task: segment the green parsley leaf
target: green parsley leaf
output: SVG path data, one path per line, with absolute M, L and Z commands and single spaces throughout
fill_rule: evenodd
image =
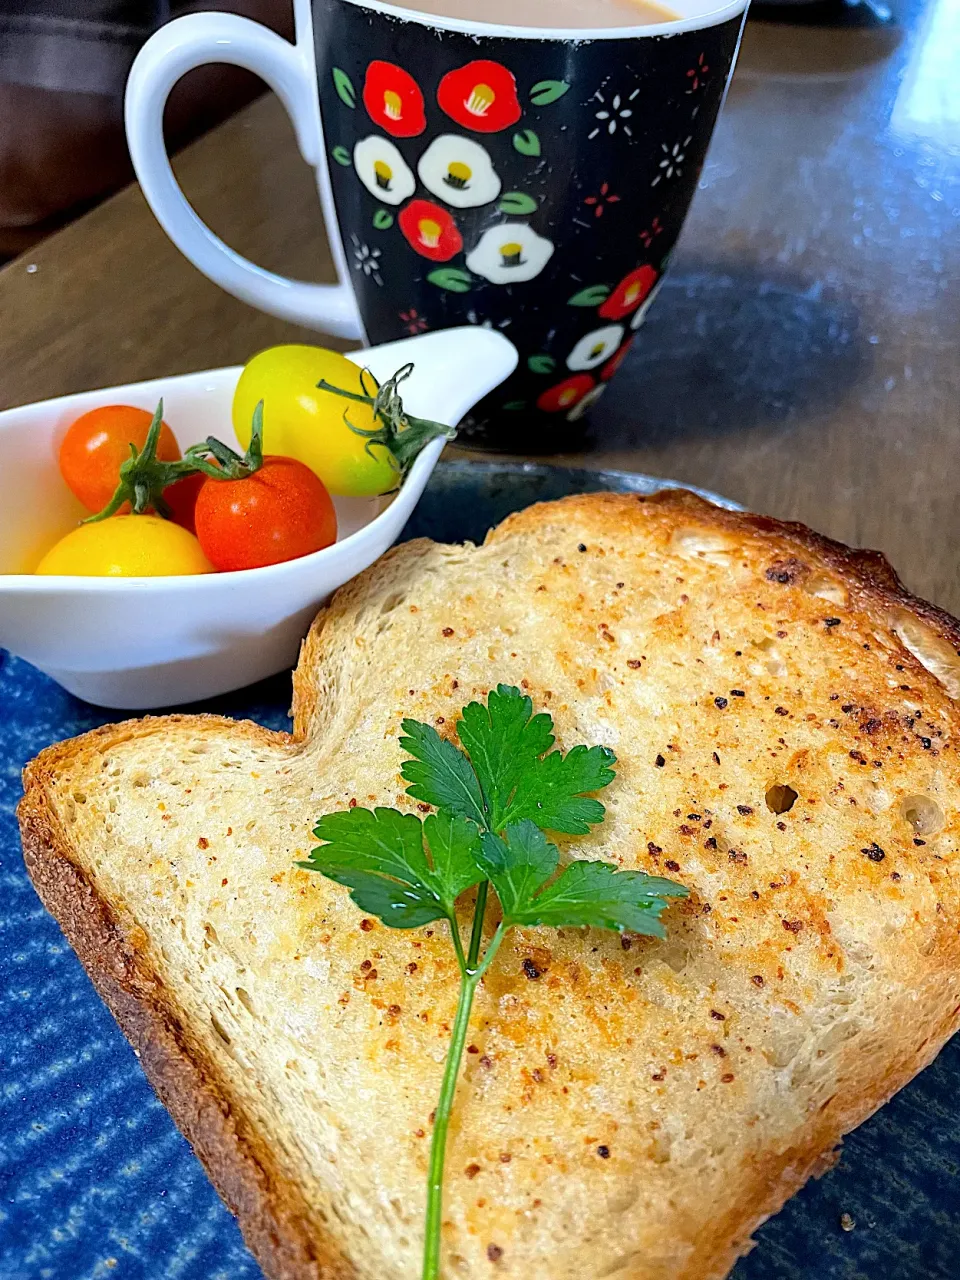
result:
M 505 921 L 511 922 L 517 912 L 525 907 L 536 892 L 555 871 L 558 863 L 558 852 L 533 822 L 526 820 L 506 828 L 501 838 L 486 831 L 481 838 L 480 863 L 495 887 L 503 909 Z
M 453 744 L 441 738 L 433 727 L 412 719 L 404 719 L 401 724 L 404 735 L 398 743 L 413 758 L 404 762 L 401 770 L 409 796 L 439 808 L 445 808 L 453 814 L 473 820 L 483 828 L 487 821 L 480 785 L 467 757 Z
M 454 919 L 454 903 L 459 895 L 485 878 L 479 865 L 480 841 L 478 830 L 473 823 L 446 810 L 440 810 L 437 814 L 427 817 L 423 824 L 423 830 L 433 865 L 433 881 L 450 917 Z
M 546 714 L 532 715 L 532 701 L 517 688 L 501 684 L 488 694 L 487 705 L 474 701 L 464 706 L 457 732 L 481 785 L 489 816 L 489 828 L 500 832 L 507 823 L 506 814 L 510 800 L 527 772 L 536 766 L 539 758 L 554 745 L 552 718 Z
M 415 816 L 384 807 L 372 811 L 358 807 L 322 817 L 313 833 L 326 843 L 312 851 L 309 860 L 299 864 L 350 888 L 354 904 L 394 928 L 415 928 L 442 917 L 455 921 L 455 901 L 460 894 L 485 878 L 473 850 L 479 853 L 479 834 L 473 824 L 444 810 L 422 822 Z M 430 862 L 424 852 L 424 838 L 429 848 Z
M 585 794 L 601 789 L 613 781 L 616 757 L 609 748 L 576 746 L 564 756 L 558 750 L 528 765 L 520 778 L 515 792 L 503 815 L 503 822 L 513 824 L 527 818 L 542 829 L 572 834 L 587 834 L 591 825 L 602 822 L 605 812 L 603 804 Z
M 519 925 L 586 926 L 664 937 L 665 931 L 660 916 L 668 904 L 668 899 L 686 897 L 689 890 L 675 882 L 636 871 L 621 870 L 610 864 L 598 861 L 575 861 L 567 866 L 558 878 L 535 897 L 516 904 L 507 913 L 511 922 Z
M 311 851 L 309 860 L 299 864 L 351 889 L 351 898 L 361 910 L 377 916 L 390 927 L 406 929 L 419 927 L 447 915 L 445 904 L 436 886 L 423 849 L 423 826 L 416 817 L 385 808 L 372 811 L 358 807 L 322 817 L 314 831 L 318 839 L 329 842 Z

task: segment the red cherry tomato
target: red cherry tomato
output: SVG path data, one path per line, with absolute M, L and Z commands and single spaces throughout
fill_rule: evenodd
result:
M 248 476 L 232 480 L 206 479 L 198 495 L 195 510 L 196 532 L 205 555 L 218 570 L 227 571 L 253 568 L 299 558 L 332 544 L 336 538 L 336 514 L 330 495 L 318 477 L 306 465 L 288 457 L 266 456 L 260 469 Z
M 174 522 L 192 533 L 196 533 L 195 510 L 197 498 L 207 478 L 201 473 L 194 473 L 178 480 L 164 489 L 163 496 L 170 509 L 171 518 Z
M 91 512 L 98 512 L 106 506 L 118 486 L 120 465 L 129 459 L 131 442 L 139 450 L 143 448 L 153 415 L 148 411 L 125 405 L 112 405 L 93 409 L 76 420 L 69 428 L 60 446 L 59 465 L 64 481 L 82 504 Z M 159 436 L 157 456 L 161 461 L 175 461 L 181 458 L 180 449 L 170 428 L 164 422 Z M 123 504 L 122 512 L 129 511 L 129 504 Z

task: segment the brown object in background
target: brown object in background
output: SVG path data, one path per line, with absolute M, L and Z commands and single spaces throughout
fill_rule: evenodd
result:
M 116 22 L 116 36 L 87 41 L 78 26 L 76 66 L 71 66 L 67 18 L 58 13 L 47 21 L 7 16 L 0 6 L 0 260 L 21 252 L 132 179 L 123 126 L 123 92 L 127 70 L 141 40 L 149 33 L 154 5 L 126 6 L 144 11 L 142 29 Z M 166 114 L 168 145 L 173 151 L 234 113 L 264 90 L 261 82 L 243 69 L 213 64 L 190 73 L 174 88 Z M 176 14 L 208 9 L 229 10 L 262 22 L 288 38 L 292 37 L 292 7 L 289 0 L 207 0 L 173 7 Z

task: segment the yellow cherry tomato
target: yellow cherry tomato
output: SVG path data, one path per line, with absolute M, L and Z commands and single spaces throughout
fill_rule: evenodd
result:
M 333 386 L 364 394 L 360 368 L 340 353 L 307 345 L 274 346 L 252 357 L 241 374 L 233 400 L 233 424 L 239 442 L 245 450 L 250 442 L 253 411 L 262 399 L 264 453 L 295 458 L 310 467 L 332 495 L 373 496 L 395 488 L 399 474 L 387 447 L 375 443 L 367 453 L 367 440 L 351 431 L 343 419 L 346 410 L 353 425 L 362 430 L 377 430 L 380 426 L 370 407 L 317 388 L 321 378 Z
M 196 537 L 181 526 L 154 515 L 131 515 L 114 516 L 99 522 L 80 525 L 55 544 L 41 560 L 35 572 L 44 575 L 148 577 L 212 573 L 213 567 L 203 553 Z

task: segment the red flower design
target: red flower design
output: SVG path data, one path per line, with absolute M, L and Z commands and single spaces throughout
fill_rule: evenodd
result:
M 691 94 L 695 92 L 705 84 L 707 75 L 710 70 L 710 66 L 706 63 L 705 54 L 701 53 L 695 66 L 686 72 L 686 76 L 690 83 L 690 87 L 686 90 L 687 94 Z
M 401 67 L 385 61 L 375 60 L 368 64 L 363 91 L 363 102 L 371 118 L 389 133 L 397 137 L 413 137 L 423 132 L 426 126 L 423 94 L 413 77 Z
M 405 329 L 408 334 L 413 335 L 424 332 L 429 328 L 426 319 L 419 315 L 418 311 L 413 307 L 408 311 L 399 313 L 399 318 L 403 324 Z
M 601 217 L 607 205 L 619 202 L 620 198 L 618 195 L 610 193 L 609 184 L 605 182 L 600 187 L 599 195 L 592 195 L 585 198 L 584 203 L 589 206 L 595 206 L 594 211 L 595 217 Z
M 538 408 L 547 412 L 560 412 L 571 408 L 582 400 L 596 385 L 593 377 L 584 372 L 565 379 L 540 395 L 536 402 Z
M 460 125 L 474 131 L 488 133 L 501 131 L 520 120 L 521 112 L 514 75 L 500 64 L 489 60 L 477 60 L 446 74 L 442 79 L 438 88 L 437 99 L 442 110 Z
M 655 216 L 652 221 L 649 227 L 639 232 L 639 237 L 645 248 L 649 248 L 655 238 L 663 232 L 663 226 L 659 218 Z
M 627 355 L 634 340 L 633 336 L 627 340 L 603 366 L 600 371 L 600 377 L 602 381 L 608 381 L 616 374 Z
M 462 237 L 451 215 L 435 203 L 422 199 L 414 199 L 399 213 L 398 222 L 401 230 L 410 245 L 423 256 L 434 261 L 447 261 L 456 255 L 463 247 Z
M 613 320 L 620 320 L 634 310 L 643 302 L 658 279 L 658 273 L 652 266 L 644 265 L 629 273 L 625 276 L 598 310 L 598 314 L 603 318 Z

